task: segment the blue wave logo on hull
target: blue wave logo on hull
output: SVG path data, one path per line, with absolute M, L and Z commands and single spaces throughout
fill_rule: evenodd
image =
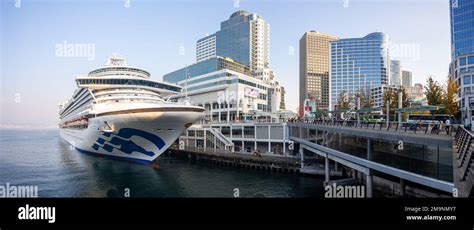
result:
M 165 142 L 159 137 L 155 135 L 148 132 L 136 129 L 128 128 L 121 128 L 117 134 L 111 133 L 102 133 L 103 136 L 110 138 L 111 136 L 110 142 L 105 139 L 100 137 L 95 141 L 97 142 L 92 145 L 92 149 L 99 150 L 100 147 L 108 152 L 112 152 L 114 148 L 126 154 L 130 154 L 133 152 L 139 152 L 151 157 L 155 155 L 155 153 L 151 151 L 148 151 L 135 143 L 129 139 L 133 136 L 141 137 L 153 143 L 158 149 L 162 149 L 165 145 Z M 119 148 L 115 147 L 109 144 L 112 144 L 116 146 L 120 146 Z

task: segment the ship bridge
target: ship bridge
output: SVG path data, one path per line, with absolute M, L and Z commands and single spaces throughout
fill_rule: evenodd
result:
M 88 73 L 88 75 L 79 76 L 75 79 L 79 88 L 87 88 L 93 90 L 116 89 L 123 90 L 121 89 L 138 88 L 148 90 L 161 94 L 169 95 L 179 93 L 182 91 L 182 87 L 174 84 L 154 81 L 150 79 L 150 73 L 141 69 L 127 66 L 125 58 L 115 55 L 108 58 L 108 61 L 105 67 L 94 70 Z
M 125 58 L 117 56 L 117 54 L 113 54 L 115 55 L 109 57 L 106 66 L 89 72 L 88 76 L 93 77 L 119 76 L 125 76 L 142 78 L 146 79 L 150 79 L 150 73 L 144 70 L 137 68 L 128 66 Z
M 103 77 L 77 76 L 76 80 L 78 87 L 83 88 L 87 88 L 97 90 L 107 89 L 114 88 L 112 89 L 137 88 L 142 88 L 150 90 L 156 92 L 160 94 L 174 94 L 182 92 L 182 87 L 174 84 L 159 82 L 151 80 L 145 79 L 139 79 L 127 77 L 119 77 L 121 76 L 103 78 Z

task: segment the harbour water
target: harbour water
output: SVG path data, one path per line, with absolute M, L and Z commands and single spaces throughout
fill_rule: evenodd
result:
M 138 164 L 129 162 L 83 154 L 72 148 L 65 142 L 59 138 L 58 129 L 40 130 L 0 129 L 0 186 L 9 183 L 13 185 L 27 185 L 38 186 L 38 197 L 123 197 L 128 190 L 131 197 L 234 197 L 237 190 L 240 197 L 324 197 L 323 178 L 302 176 L 293 174 L 259 171 L 215 165 L 204 162 L 196 162 L 185 159 L 172 157 L 165 154 L 159 157 L 158 168 Z

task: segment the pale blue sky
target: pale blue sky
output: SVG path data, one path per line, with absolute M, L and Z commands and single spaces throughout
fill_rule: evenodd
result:
M 127 57 L 129 65 L 143 68 L 151 73 L 153 79 L 160 80 L 164 74 L 193 63 L 195 59 L 195 41 L 207 34 L 219 30 L 220 22 L 227 19 L 234 11 L 244 9 L 261 15 L 270 25 L 270 63 L 277 77 L 287 90 L 286 102 L 289 109 L 295 110 L 298 105 L 299 52 L 298 41 L 306 31 L 315 30 L 339 36 L 340 38 L 361 37 L 376 31 L 388 33 L 394 45 L 402 45 L 414 48 L 412 55 L 401 57 L 403 69 L 413 71 L 414 81 L 424 83 L 427 75 L 433 74 L 439 82 L 445 80 L 450 59 L 449 14 L 448 0 L 310 0 L 255 0 L 251 1 L 217 0 L 170 0 L 164 1 L 130 0 L 130 7 L 125 7 L 125 0 L 95 0 L 75 1 L 53 0 L 20 0 L 20 7 L 15 7 L 16 0 L 1 0 L 1 28 L 0 125 L 53 126 L 58 123 L 57 104 L 68 99 L 76 87 L 74 80 L 75 76 L 103 66 L 109 53 L 116 52 Z M 95 60 L 90 60 L 86 57 L 57 57 L 56 45 L 65 42 L 77 44 L 82 43 L 93 44 L 95 48 Z M 184 47 L 184 55 L 179 54 L 180 46 Z

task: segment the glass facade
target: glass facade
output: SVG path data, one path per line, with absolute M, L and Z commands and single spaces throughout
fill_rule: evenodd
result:
M 474 53 L 474 1 L 470 0 L 451 0 L 450 8 L 451 26 L 451 34 L 452 54 L 453 60 L 459 56 Z
M 221 30 L 216 33 L 217 40 L 216 47 L 216 54 L 219 56 L 230 57 L 239 62 L 245 65 L 250 65 L 250 47 L 249 49 L 251 43 L 250 38 L 250 22 L 244 17 L 235 17 L 223 22 Z M 224 26 L 228 24 L 233 24 L 233 26 Z
M 331 110 L 336 105 L 338 97 L 342 92 L 350 94 L 355 93 L 364 93 L 368 92 L 375 87 L 379 87 L 384 84 L 388 84 L 389 66 L 388 36 L 383 33 L 377 32 L 361 38 L 342 39 L 337 41 L 330 42 L 330 62 L 331 102 Z
M 225 108 L 227 101 L 223 103 L 215 93 L 224 93 L 226 96 L 228 91 L 236 94 L 237 100 L 231 101 L 232 109 L 238 111 L 227 111 L 230 121 L 240 114 L 249 113 L 254 110 L 260 110 L 266 112 L 278 111 L 284 103 L 281 87 L 274 77 L 273 72 L 269 67 L 269 26 L 261 17 L 256 14 L 245 11 L 237 11 L 231 15 L 229 19 L 222 22 L 220 30 L 197 41 L 196 48 L 196 63 L 164 75 L 163 81 L 176 83 L 187 88 L 187 92 L 192 92 L 190 97 L 196 105 L 203 105 L 210 103 L 220 108 L 221 103 Z M 217 119 L 221 120 L 221 112 L 211 110 L 207 111 L 210 120 Z
M 252 69 L 269 68 L 269 25 L 258 15 L 245 11 L 238 11 L 233 13 L 228 20 L 221 22 L 221 29 L 214 34 L 198 40 L 197 45 L 197 61 L 199 62 L 216 56 L 229 57 L 243 64 L 248 66 Z
M 471 124 L 474 120 L 474 94 L 471 89 L 474 84 L 470 76 L 474 73 L 474 1 L 470 0 L 450 0 L 451 48 L 452 59 L 450 67 L 450 75 L 459 84 L 458 92 L 458 96 L 462 113 L 462 120 L 464 124 Z
M 163 76 L 163 80 L 167 82 L 176 83 L 182 81 L 186 79 L 186 72 L 187 70 L 189 80 L 192 81 L 193 77 L 199 76 L 220 70 L 226 69 L 238 72 L 246 75 L 250 75 L 250 71 L 248 67 L 229 58 L 215 57 L 194 64 L 184 68 L 175 71 L 170 73 Z M 209 76 L 210 79 L 214 76 Z

